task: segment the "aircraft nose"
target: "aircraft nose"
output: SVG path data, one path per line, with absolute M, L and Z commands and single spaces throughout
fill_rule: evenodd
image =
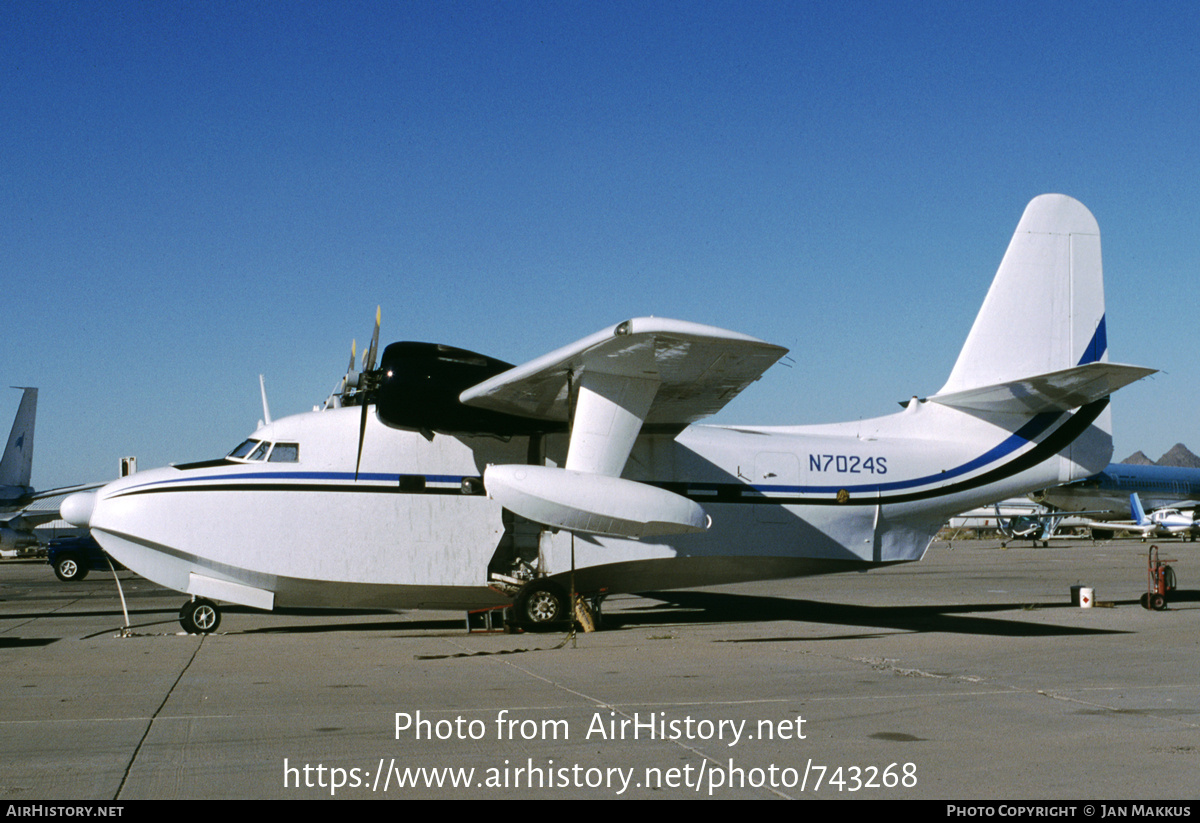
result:
M 80 492 L 68 496 L 62 503 L 60 507 L 60 514 L 63 519 L 75 526 L 85 528 L 90 527 L 90 519 L 93 511 L 97 496 L 95 492 Z

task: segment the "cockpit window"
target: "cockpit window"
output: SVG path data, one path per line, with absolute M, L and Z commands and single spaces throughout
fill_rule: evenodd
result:
M 275 443 L 253 439 L 248 439 L 241 444 L 228 455 L 227 459 L 243 462 L 257 462 L 259 461 L 296 463 L 299 459 L 299 444 L 294 442 L 286 442 Z
M 298 443 L 287 443 L 281 442 L 275 444 L 269 458 L 269 462 L 298 462 Z
M 260 461 L 265 459 L 270 449 L 271 445 L 269 442 L 263 441 L 249 456 L 247 459 L 253 461 Z
M 229 453 L 228 457 L 238 459 L 245 459 L 252 449 L 259 445 L 261 441 L 252 439 L 248 439 L 241 444 L 231 452 Z

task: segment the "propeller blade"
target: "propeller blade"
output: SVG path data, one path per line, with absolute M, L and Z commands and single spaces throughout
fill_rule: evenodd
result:
M 355 481 L 358 480 L 367 424 L 368 410 L 371 399 L 371 394 L 378 385 L 378 377 L 375 372 L 381 321 L 381 307 L 377 305 L 375 325 L 369 346 L 364 349 L 362 361 L 362 369 L 357 381 L 357 400 L 362 409 L 360 421 L 355 473 Z M 353 347 L 352 349 L 351 369 L 353 367 Z
M 368 405 L 365 398 L 361 405 L 362 411 L 360 418 L 360 425 L 355 473 L 356 483 L 358 479 L 365 436 L 365 431 L 367 423 Z
M 364 371 L 371 371 L 375 368 L 380 330 L 381 314 L 381 307 L 377 306 L 376 320 L 372 337 L 367 354 L 364 367 Z

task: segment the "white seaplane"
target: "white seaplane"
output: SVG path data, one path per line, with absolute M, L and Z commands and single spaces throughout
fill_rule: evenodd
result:
M 375 368 L 378 328 L 360 371 L 352 367 L 323 409 L 266 423 L 224 459 L 141 472 L 63 502 L 65 519 L 88 527 L 105 550 L 138 575 L 192 596 L 180 613 L 189 632 L 212 632 L 221 618 L 216 600 L 265 609 L 288 607 L 482 608 L 511 604 L 520 625 L 561 620 L 570 609 L 570 589 L 596 604 L 606 594 L 845 571 L 918 560 L 947 517 L 986 503 L 1096 474 L 1111 458 L 1108 395 L 1154 370 L 1108 363 L 1099 228 L 1085 206 L 1064 195 L 1043 195 L 1028 205 L 946 386 L 891 416 L 832 425 L 773 427 L 693 425 L 718 410 L 786 353 L 785 349 L 743 334 L 659 317 L 627 320 L 518 367 L 454 347 L 412 342 L 389 345 Z

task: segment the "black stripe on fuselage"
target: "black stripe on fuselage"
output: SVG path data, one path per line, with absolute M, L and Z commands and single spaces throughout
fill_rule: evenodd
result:
M 937 486 L 910 492 L 884 494 L 869 489 L 858 491 L 847 500 L 841 502 L 829 496 L 818 498 L 803 496 L 748 494 L 754 488 L 743 484 L 694 484 L 699 488 L 710 490 L 710 494 L 696 494 L 694 489 L 679 490 L 689 484 L 657 483 L 650 484 L 688 497 L 699 503 L 726 503 L 771 505 L 794 504 L 831 506 L 893 504 L 948 496 L 1004 480 L 1033 467 L 1062 451 L 1088 428 L 1108 405 L 1108 397 L 1081 408 L 1063 424 L 1033 448 L 1005 463 L 979 475 L 943 486 Z
M 858 491 L 843 503 L 829 496 L 816 497 L 802 494 L 768 496 L 743 483 L 644 481 L 649 485 L 670 491 L 702 504 L 775 505 L 796 504 L 829 506 L 895 504 L 951 495 L 1001 481 L 1037 465 L 1063 450 L 1089 427 L 1109 403 L 1106 398 L 1083 407 L 1032 449 L 1003 464 L 981 474 L 947 485 L 891 494 L 881 494 L 876 490 Z M 276 492 L 438 495 L 483 496 L 482 477 L 467 477 L 472 490 L 465 493 L 461 487 L 424 485 L 421 489 L 399 483 L 386 485 L 357 483 L 263 482 L 184 483 L 129 490 L 115 496 L 122 497 L 146 494 L 196 492 Z

